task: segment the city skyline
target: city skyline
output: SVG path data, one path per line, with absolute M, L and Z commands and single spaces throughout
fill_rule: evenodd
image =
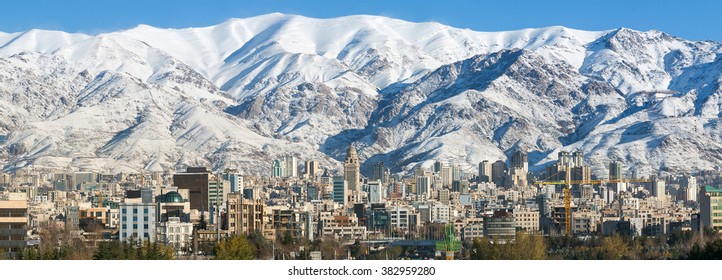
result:
M 572 256 L 551 254 L 543 238 L 553 240 L 562 236 L 586 236 L 597 234 L 603 239 L 618 236 L 670 236 L 710 228 L 709 239 L 722 227 L 722 222 L 716 219 L 719 210 L 711 206 L 722 192 L 720 188 L 709 186 L 698 188 L 697 179 L 703 184 L 722 182 L 722 172 L 713 177 L 672 176 L 650 180 L 621 179 L 597 182 L 588 177 L 576 177 L 574 169 L 586 168 L 581 153 L 561 153 L 553 168 L 565 168 L 566 175 L 548 182 L 532 181 L 526 177 L 527 156 L 522 152 L 515 152 L 510 162 L 499 172 L 494 167 L 491 176 L 481 176 L 488 171 L 481 169 L 479 174 L 463 174 L 439 162 L 430 169 L 417 168 L 412 175 L 387 179 L 360 177 L 354 170 L 358 163 L 355 149 L 351 145 L 347 150 L 346 170 L 333 177 L 333 189 L 328 171 L 277 174 L 275 164 L 270 166 L 268 177 L 242 175 L 231 169 L 217 175 L 197 166 L 175 174 L 164 173 L 112 175 L 83 172 L 43 174 L 39 172 L 0 176 L 0 212 L 5 211 L 12 217 L 22 211 L 30 215 L 24 219 L 33 225 L 34 231 L 44 232 L 37 207 L 51 201 L 56 204 L 73 196 L 78 206 L 66 206 L 62 219 L 45 226 L 62 225 L 66 231 L 106 236 L 91 257 L 103 259 L 113 255 L 105 246 L 112 246 L 114 229 L 119 242 L 147 241 L 164 245 L 156 258 L 171 258 L 194 259 L 208 255 L 209 246 L 215 246 L 215 258 L 236 258 L 225 253 L 221 241 L 257 234 L 272 242 L 303 242 L 335 239 L 351 250 L 361 240 L 373 240 L 392 247 L 409 248 L 431 259 L 428 245 L 436 248 L 436 258 L 484 259 L 488 258 L 525 259 L 568 258 Z M 517 240 L 529 248 L 511 248 L 513 255 L 496 256 L 488 252 L 463 255 L 462 248 L 477 248 L 492 240 Z M 41 245 L 43 234 L 27 236 L 27 246 L 16 242 L 5 248 L 12 256 L 22 258 L 44 258 Z M 332 258 L 327 251 L 310 251 L 313 259 Z M 21 229 L 17 220 L 5 220 L 0 216 L 0 224 L 9 222 L 12 229 Z M 375 255 L 370 251 L 360 251 L 353 258 L 369 258 Z M 617 176 L 620 166 L 609 164 L 609 176 Z M 420 239 L 429 244 L 409 246 L 406 241 Z M 13 230 L 8 240 L 14 240 L 21 231 Z M 282 254 L 309 254 L 301 251 L 278 252 Z M 602 254 L 598 257 L 615 259 L 621 257 Z M 704 257 L 695 251 L 689 253 L 693 258 Z M 348 185 L 348 179 L 358 183 L 364 187 Z M 261 255 L 244 255 L 251 258 L 269 258 Z M 528 235 L 533 237 L 530 241 L 519 241 Z M 503 177 L 501 182 L 491 182 L 498 176 Z M 679 185 L 671 189 L 665 182 Z M 274 251 L 270 258 L 280 258 Z M 558 171 L 548 169 L 549 176 Z
M 12 3 L 0 20 L 0 260 L 146 260 L 282 260 L 276 269 L 294 277 L 327 273 L 362 276 L 446 276 L 442 265 L 396 266 L 394 260 L 722 260 L 722 136 L 722 31 L 713 30 L 722 2 L 630 2 L 593 3 L 512 1 L 508 2 L 305 2 L 217 1 L 203 5 L 190 1 L 123 2 L 91 3 L 73 0 Z M 385 267 L 343 268 L 285 267 L 283 260 L 377 260 Z

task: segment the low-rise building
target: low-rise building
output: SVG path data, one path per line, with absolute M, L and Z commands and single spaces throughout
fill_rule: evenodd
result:
M 181 222 L 179 217 L 170 217 L 167 221 L 157 223 L 156 232 L 157 235 L 156 240 L 172 247 L 177 251 L 185 251 L 191 244 L 193 231 L 193 224 L 189 222 Z

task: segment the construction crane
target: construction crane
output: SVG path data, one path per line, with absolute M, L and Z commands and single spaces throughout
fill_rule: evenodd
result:
M 566 235 L 571 235 L 571 202 L 572 200 L 571 185 L 599 185 L 607 183 L 631 183 L 652 182 L 647 179 L 625 179 L 603 180 L 571 180 L 571 168 L 567 168 L 566 170 L 560 171 L 555 174 L 548 176 L 547 179 L 563 173 L 565 174 L 565 180 L 561 181 L 535 181 L 534 184 L 538 186 L 545 185 L 564 185 L 565 187 L 563 191 L 563 197 L 565 213 L 564 215 L 565 219 L 565 231 Z

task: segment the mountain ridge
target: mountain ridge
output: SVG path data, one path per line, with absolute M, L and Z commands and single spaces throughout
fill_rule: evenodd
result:
M 722 162 L 714 153 L 722 146 L 714 116 L 720 117 L 720 42 L 689 41 L 658 31 L 641 32 L 625 28 L 603 31 L 582 31 L 559 26 L 496 32 L 482 32 L 456 28 L 433 22 L 417 23 L 377 16 L 349 16 L 324 20 L 276 13 L 243 19 L 230 19 L 214 26 L 165 30 L 142 24 L 130 29 L 92 35 L 39 30 L 0 34 L 0 120 L 0 160 L 7 157 L 7 169 L 29 167 L 106 169 L 116 163 L 124 170 L 171 169 L 198 164 L 220 169 L 230 167 L 258 174 L 268 174 L 270 159 L 292 153 L 304 160 L 316 159 L 333 170 L 339 168 L 346 145 L 356 144 L 367 171 L 374 161 L 384 161 L 397 172 L 409 172 L 418 164 L 428 167 L 435 159 L 457 164 L 469 172 L 481 160 L 504 159 L 516 149 L 528 150 L 533 171 L 553 161 L 558 150 L 582 149 L 597 176 L 604 176 L 608 160 L 623 160 L 627 172 L 651 173 L 658 169 L 683 172 L 713 168 Z M 87 146 L 80 154 L 70 151 L 73 145 Z M 676 148 L 692 151 L 679 156 Z M 85 118 L 98 119 L 98 123 L 88 124 Z

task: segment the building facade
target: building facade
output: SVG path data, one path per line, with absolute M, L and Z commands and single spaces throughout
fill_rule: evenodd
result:
M 352 192 L 359 193 L 361 192 L 360 177 L 360 165 L 357 153 L 355 148 L 351 144 L 347 151 L 347 156 L 344 165 L 344 177 L 347 182 L 347 188 Z
M 184 189 L 188 190 L 188 201 L 189 199 L 191 209 L 201 211 L 208 211 L 209 200 L 208 197 L 208 184 L 210 180 L 211 174 L 205 167 L 188 167 L 185 173 L 173 174 L 173 184 L 180 189 Z
M 228 220 L 228 230 L 231 235 L 242 234 L 247 235 L 255 231 L 263 231 L 266 224 L 265 222 L 266 206 L 263 200 L 259 199 L 246 199 L 239 193 L 233 193 L 228 196 L 227 210 Z
M 28 232 L 27 228 L 28 222 L 28 203 L 24 200 L 0 200 L 0 249 L 7 253 L 9 257 L 14 257 L 27 243 L 27 236 Z
M 123 203 L 119 205 L 120 213 L 120 222 L 119 239 L 121 242 L 130 240 L 137 241 L 143 241 L 147 240 L 154 243 L 156 236 L 155 231 L 156 221 L 156 209 L 157 205 L 152 203 Z
M 719 232 L 722 231 L 722 188 L 710 186 L 706 186 L 700 195 L 700 222 L 702 226 L 711 228 Z

